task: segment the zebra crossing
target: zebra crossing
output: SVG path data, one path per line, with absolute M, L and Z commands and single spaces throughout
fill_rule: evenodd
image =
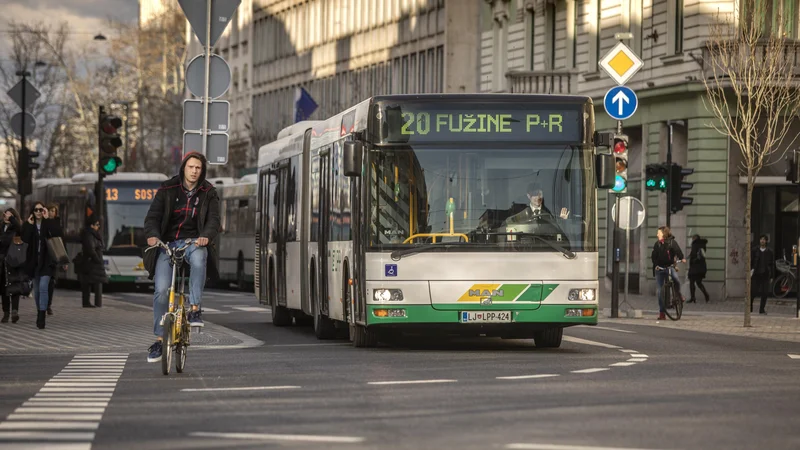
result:
M 76 355 L 63 370 L 53 377 L 33 396 L 11 413 L 4 421 L 0 422 L 0 450 L 27 450 L 36 449 L 59 450 L 90 450 L 91 446 L 103 415 L 113 394 L 128 358 L 128 353 L 91 353 Z

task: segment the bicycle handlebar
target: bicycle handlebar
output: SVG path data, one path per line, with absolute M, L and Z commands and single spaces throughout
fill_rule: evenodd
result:
M 168 255 L 172 256 L 176 253 L 179 253 L 184 251 L 191 245 L 196 243 L 197 239 L 187 238 L 182 246 L 174 248 L 171 248 L 166 244 L 160 240 L 157 241 L 156 245 L 145 248 L 145 252 L 149 251 L 153 249 L 163 248 Z

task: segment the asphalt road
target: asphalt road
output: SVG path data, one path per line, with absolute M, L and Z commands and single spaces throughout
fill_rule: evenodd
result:
M 530 341 L 488 339 L 417 342 L 410 346 L 357 349 L 342 341 L 319 342 L 307 327 L 274 328 L 268 310 L 258 306 L 252 295 L 215 290 L 207 296 L 205 319 L 265 342 L 260 348 L 195 351 L 190 353 L 186 373 L 162 376 L 159 365 L 146 363 L 146 351 L 129 354 L 94 435 L 93 449 L 157 448 L 219 448 L 556 449 L 800 449 L 800 361 L 787 355 L 800 353 L 796 344 L 605 322 L 599 327 L 568 328 L 561 349 L 536 349 Z M 3 356 L 0 365 L 0 418 L 12 413 L 73 361 L 73 355 Z M 144 293 L 114 293 L 113 298 L 144 305 L 151 303 Z M 4 423 L 0 423 L 0 438 L 4 437 Z M 56 448 L 56 437 L 46 448 Z

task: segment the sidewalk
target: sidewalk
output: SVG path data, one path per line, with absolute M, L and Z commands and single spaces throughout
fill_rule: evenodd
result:
M 16 324 L 0 322 L 0 356 L 7 355 L 94 352 L 139 352 L 143 354 L 155 339 L 152 333 L 153 316 L 150 308 L 104 298 L 102 308 L 81 308 L 80 291 L 58 290 L 53 316 L 47 316 L 46 329 L 40 330 L 35 326 L 36 314 L 33 298 L 20 298 L 20 321 Z M 191 350 L 206 349 L 223 349 L 256 347 L 264 343 L 246 335 L 206 321 L 202 333 L 191 333 Z
M 754 313 L 751 317 L 751 328 L 743 328 L 744 312 L 743 300 L 727 301 L 713 300 L 706 304 L 703 298 L 698 298 L 698 303 L 685 304 L 682 317 L 679 321 L 665 320 L 657 322 L 658 306 L 655 297 L 628 294 L 628 303 L 624 303 L 624 293 L 619 294 L 619 319 L 610 319 L 611 293 L 601 282 L 599 294 L 599 303 L 602 312 L 600 322 L 604 324 L 623 323 L 627 324 L 655 326 L 692 331 L 794 342 L 800 343 L 800 319 L 795 318 L 796 298 L 780 300 L 769 298 L 766 307 L 767 315 L 758 315 L 758 303 L 754 305 Z M 640 310 L 642 314 L 641 318 L 628 318 L 627 312 L 631 310 Z

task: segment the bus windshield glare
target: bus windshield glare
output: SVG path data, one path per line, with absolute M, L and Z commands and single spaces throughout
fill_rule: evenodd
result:
M 459 245 L 440 245 L 446 251 L 554 251 L 548 242 L 571 251 L 595 251 L 596 222 L 592 211 L 596 209 L 592 152 L 577 146 L 535 146 L 507 145 L 491 148 L 454 145 L 417 145 L 374 149 L 370 151 L 369 179 L 369 242 L 373 249 L 388 250 L 454 243 Z

